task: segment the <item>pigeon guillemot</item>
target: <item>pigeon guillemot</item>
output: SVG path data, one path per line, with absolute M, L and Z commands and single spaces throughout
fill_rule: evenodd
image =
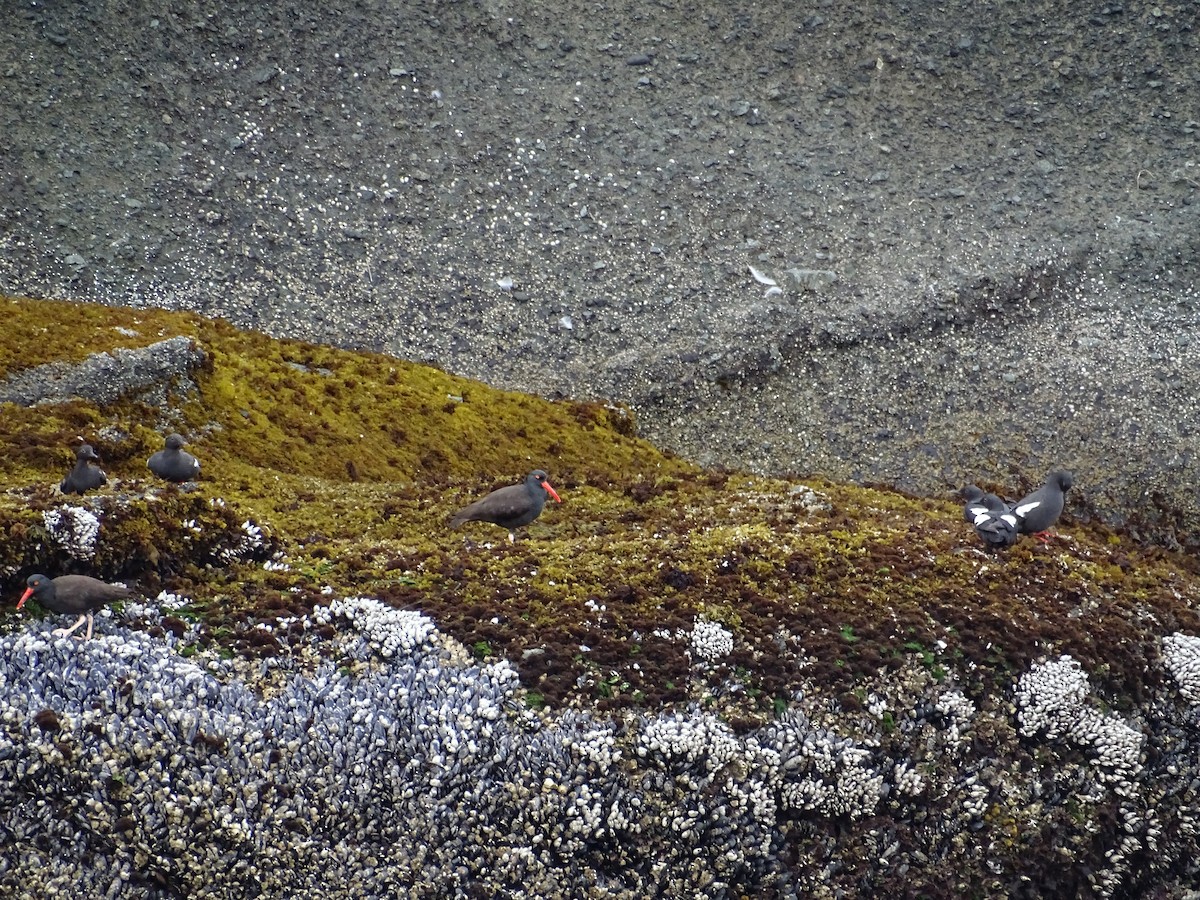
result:
M 1014 504 L 1013 511 L 1016 516 L 1018 529 L 1023 534 L 1035 534 L 1042 542 L 1047 540 L 1045 533 L 1057 520 L 1062 513 L 1065 503 L 1065 493 L 1073 485 L 1073 476 L 1069 471 L 1056 469 L 1050 472 L 1045 485 Z
M 549 495 L 558 503 L 561 499 L 549 482 L 547 473 L 541 470 L 533 470 L 522 483 L 501 488 L 457 512 L 450 520 L 450 526 L 456 528 L 468 521 L 483 521 L 493 523 L 509 530 L 509 541 L 514 542 L 516 529 L 530 523 L 540 515 Z
M 91 639 L 93 628 L 93 613 L 96 609 L 114 601 L 134 596 L 134 592 L 126 587 L 109 584 L 93 577 L 81 575 L 65 575 L 51 579 L 42 574 L 33 574 L 27 580 L 27 587 L 17 604 L 18 611 L 32 595 L 46 609 L 59 614 L 78 614 L 80 619 L 70 628 L 55 628 L 52 633 L 56 635 L 70 635 L 86 621 L 88 627 L 84 640 Z
M 107 480 L 106 474 L 95 463 L 99 458 L 92 446 L 85 443 L 80 446 L 76 453 L 76 464 L 60 485 L 60 490 L 64 493 L 76 493 L 82 495 L 88 490 L 97 488 L 105 484 Z
M 147 465 L 154 474 L 168 481 L 182 483 L 196 478 L 200 470 L 200 463 L 196 457 L 182 449 L 186 441 L 178 434 L 170 434 L 165 441 L 165 448 L 152 455 L 148 460 Z
M 1017 517 L 1008 504 L 995 494 L 986 493 L 975 485 L 971 484 L 964 487 L 960 493 L 964 500 L 964 519 L 972 523 L 977 534 L 988 546 L 996 548 L 1008 547 L 1015 543 L 1019 535 Z

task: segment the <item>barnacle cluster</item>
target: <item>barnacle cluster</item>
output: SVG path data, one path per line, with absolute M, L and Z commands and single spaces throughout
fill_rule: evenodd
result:
M 709 662 L 717 661 L 729 655 L 733 650 L 733 635 L 719 623 L 698 618 L 692 630 L 689 647 L 693 655 L 699 659 Z
M 328 606 L 319 606 L 314 609 L 313 618 L 319 623 L 328 623 L 336 619 L 346 619 L 361 634 L 365 636 L 368 643 L 384 657 L 392 657 L 399 652 L 409 653 L 418 646 L 426 642 L 435 629 L 434 623 L 427 617 L 418 612 L 395 609 L 368 597 L 335 598 Z
M 43 511 L 43 519 L 47 533 L 51 540 L 71 557 L 82 560 L 93 558 L 96 551 L 96 542 L 100 529 L 100 520 L 89 510 L 78 506 L 64 505 Z
M 1093 751 L 1099 778 L 1119 793 L 1129 793 L 1141 768 L 1140 757 L 1145 735 L 1114 716 L 1102 714 L 1085 704 L 1089 693 L 1088 677 L 1077 660 L 1065 655 L 1037 663 L 1019 679 L 1016 692 L 1021 733 L 1029 737 L 1042 731 L 1048 739 L 1067 740 Z
M 1175 633 L 1163 637 L 1162 642 L 1164 663 L 1179 687 L 1180 692 L 1186 700 L 1195 704 L 1200 703 L 1200 636 Z

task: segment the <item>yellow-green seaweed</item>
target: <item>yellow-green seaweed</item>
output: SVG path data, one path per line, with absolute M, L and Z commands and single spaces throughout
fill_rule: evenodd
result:
M 0 372 L 186 335 L 201 344 L 209 361 L 166 413 L 133 398 L 100 410 L 80 400 L 25 409 L 6 404 L 0 419 L 4 589 L 13 594 L 31 571 L 69 569 L 134 580 L 146 593 L 164 587 L 189 595 L 213 642 L 253 656 L 276 652 L 275 641 L 248 644 L 241 625 L 305 612 L 323 599 L 320 590 L 370 594 L 425 612 L 477 654 L 513 660 L 535 704 L 651 707 L 709 696 L 732 678 L 747 688 L 720 701 L 728 716 L 769 719 L 801 684 L 853 708 L 858 681 L 886 676 L 914 660 L 937 677 L 956 677 L 982 703 L 988 686 L 1009 680 L 1040 655 L 1064 652 L 1077 656 L 1110 693 L 1136 696 L 1164 632 L 1197 628 L 1195 559 L 1140 545 L 1102 526 L 1064 519 L 1050 544 L 1027 539 L 1003 554 L 987 554 L 963 521 L 957 499 L 916 497 L 883 488 L 702 470 L 637 438 L 630 414 L 601 404 L 553 401 L 501 390 L 387 356 L 280 340 L 186 314 L 10 298 L 2 300 L 11 324 L 0 344 Z M 81 437 L 98 447 L 111 485 L 78 501 L 105 512 L 98 552 L 90 564 L 71 560 L 48 544 L 40 512 L 63 502 L 52 493 Z M 445 522 L 457 507 L 540 466 L 563 495 L 510 546 L 502 529 L 477 522 L 452 531 Z M 168 429 L 183 432 L 204 465 L 198 488 L 190 493 L 156 482 L 143 465 Z M 721 623 L 735 634 L 735 651 L 724 663 L 700 673 L 681 639 L 699 615 Z M 263 527 L 270 551 L 285 553 L 288 570 L 265 570 L 257 561 L 222 564 L 220 554 L 246 519 Z M 49 320 L 56 322 L 55 340 L 38 340 Z

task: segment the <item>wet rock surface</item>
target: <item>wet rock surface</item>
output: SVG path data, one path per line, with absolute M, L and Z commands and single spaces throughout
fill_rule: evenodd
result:
M 11 292 L 192 309 L 278 334 L 386 351 L 535 393 L 610 396 L 636 407 L 647 434 L 704 461 L 888 481 L 930 493 L 977 480 L 1036 482 L 1052 464 L 1069 465 L 1110 520 L 1136 519 L 1168 543 L 1196 526 L 1196 510 L 1178 486 L 1196 480 L 1198 362 L 1196 274 L 1200 172 L 1195 104 L 1200 58 L 1195 17 L 1186 5 L 1082 8 L 1066 2 L 1000 3 L 981 17 L 975 4 L 862 4 L 832 0 L 814 6 L 468 3 L 385 6 L 234 3 L 181 10 L 160 2 L 104 11 L 67 5 L 16 9 L 5 32 L 0 113 L 10 164 L 0 188 L 0 287 Z

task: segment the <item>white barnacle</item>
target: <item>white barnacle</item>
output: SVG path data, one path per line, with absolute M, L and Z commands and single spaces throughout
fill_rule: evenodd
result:
M 1162 642 L 1164 664 L 1178 685 L 1182 696 L 1192 704 L 1200 704 L 1200 637 L 1176 633 L 1163 637 Z
M 1140 758 L 1145 736 L 1115 716 L 1104 715 L 1085 704 L 1089 689 L 1087 676 L 1079 662 L 1067 655 L 1037 663 L 1019 680 L 1017 694 L 1021 734 L 1030 737 L 1044 730 L 1049 739 L 1065 739 L 1094 751 L 1098 778 L 1109 785 L 1119 794 L 1130 794 L 1133 779 L 1142 771 Z
M 265 541 L 262 528 L 251 520 L 247 519 L 242 523 L 234 541 L 220 550 L 220 557 L 227 562 L 233 562 L 249 558 L 262 551 L 265 546 Z
M 409 654 L 417 647 L 426 642 L 436 630 L 434 622 L 422 614 L 414 611 L 394 609 L 375 599 L 364 597 L 351 597 L 333 601 L 328 608 L 328 616 L 348 619 L 382 657 L 389 658 L 399 653 Z
M 899 792 L 911 796 L 917 796 L 924 790 L 925 784 L 924 779 L 920 773 L 910 766 L 911 761 L 907 760 L 896 764 L 894 772 L 894 778 L 896 787 Z
M 709 662 L 714 662 L 730 654 L 733 649 L 733 637 L 731 633 L 718 623 L 698 618 L 692 630 L 690 641 L 690 652 L 696 657 Z
M 652 751 L 670 759 L 678 759 L 693 763 L 702 763 L 710 771 L 717 771 L 739 756 L 742 751 L 741 745 L 729 727 L 711 715 L 685 717 L 679 714 L 661 716 L 648 723 L 639 738 L 638 756 L 646 756 Z
M 89 511 L 81 507 L 67 505 L 56 509 L 43 511 L 43 520 L 48 533 L 53 542 L 75 559 L 90 559 L 95 555 L 96 543 L 100 526 L 99 519 Z
M 976 713 L 976 705 L 959 690 L 950 690 L 940 695 L 935 702 L 935 709 L 948 719 L 947 737 L 949 744 L 956 748 L 962 744 L 962 734 L 969 726 Z
M 1021 733 L 1028 737 L 1045 728 L 1048 737 L 1053 738 L 1066 733 L 1074 727 L 1088 692 L 1088 679 L 1078 661 L 1066 654 L 1056 659 L 1037 662 L 1019 679 L 1017 687 L 1018 713 Z

